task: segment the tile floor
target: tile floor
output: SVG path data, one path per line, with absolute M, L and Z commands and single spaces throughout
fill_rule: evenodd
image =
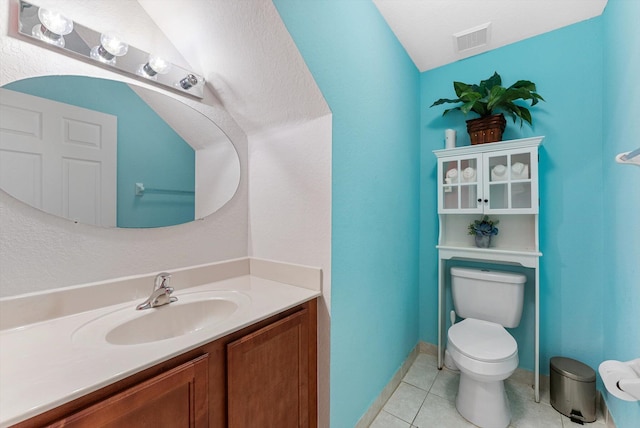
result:
M 370 428 L 422 428 L 426 427 L 443 428 L 475 427 L 459 415 L 455 407 L 455 403 L 459 374 L 445 369 L 438 371 L 436 355 L 420 353 L 399 385 L 370 426 Z M 522 373 L 518 372 L 506 381 L 506 388 L 512 411 L 511 428 L 579 428 L 580 426 L 558 412 L 549 403 L 548 385 L 541 381 L 541 403 L 535 403 L 533 396 L 533 387 L 525 382 Z M 597 421 L 583 426 L 587 428 L 605 428 L 604 419 L 599 411 Z

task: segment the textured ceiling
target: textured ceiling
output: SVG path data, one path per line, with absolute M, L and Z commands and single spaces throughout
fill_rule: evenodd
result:
M 600 15 L 605 7 L 607 0 L 372 0 L 379 10 L 420 71 L 424 71 L 454 62 L 467 56 L 493 49 Z M 454 48 L 454 34 L 479 26 L 491 22 L 490 41 L 486 47 L 466 54 L 458 54 Z
M 329 109 L 271 0 L 137 0 L 196 72 L 204 75 L 209 86 L 241 127 L 249 134 L 273 127 L 303 122 L 329 113 Z M 601 14 L 607 0 L 372 0 L 421 72 L 453 62 L 467 56 L 455 53 L 453 34 L 488 22 L 492 22 L 490 42 L 487 47 L 473 52 L 473 54 L 492 49 L 584 20 Z
M 271 127 L 303 122 L 329 113 L 329 108 L 294 43 L 271 0 L 138 0 L 145 10 L 179 50 L 195 72 L 203 74 L 209 86 L 241 127 L 249 134 Z

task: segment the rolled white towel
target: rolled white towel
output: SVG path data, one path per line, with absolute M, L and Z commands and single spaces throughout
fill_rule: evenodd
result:
M 506 171 L 507 173 L 507 168 L 503 165 L 497 165 L 492 169 L 491 174 L 491 181 L 503 181 L 507 180 Z
M 512 169 L 511 178 L 512 180 L 527 179 L 529 178 L 529 174 L 528 165 L 526 165 L 520 162 L 517 162 L 512 165 Z
M 458 180 L 458 170 L 456 169 L 451 169 L 446 172 L 446 179 L 448 179 L 447 183 L 456 183 Z
M 514 174 L 521 175 L 524 168 L 524 164 L 520 162 L 517 162 L 512 165 L 512 173 Z
M 476 180 L 476 171 L 473 167 L 468 167 L 463 170 L 462 177 L 462 181 L 465 182 L 475 182 Z

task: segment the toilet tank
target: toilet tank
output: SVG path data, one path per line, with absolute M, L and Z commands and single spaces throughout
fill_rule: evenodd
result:
M 457 315 L 463 318 L 474 318 L 494 322 L 508 328 L 514 328 L 518 326 L 521 318 L 524 298 L 524 285 L 527 279 L 523 274 L 490 270 L 484 270 L 454 267 L 450 268 L 453 300 L 455 310 Z

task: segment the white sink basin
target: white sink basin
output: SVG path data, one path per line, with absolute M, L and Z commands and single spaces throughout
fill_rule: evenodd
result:
M 135 310 L 136 303 L 109 313 L 93 320 L 78 328 L 73 334 L 73 342 L 86 344 L 105 343 L 116 345 L 136 345 L 176 338 L 218 325 L 227 320 L 235 313 L 250 302 L 249 297 L 242 293 L 233 291 L 211 291 L 180 294 L 176 293 L 178 301 L 155 308 L 143 310 Z

